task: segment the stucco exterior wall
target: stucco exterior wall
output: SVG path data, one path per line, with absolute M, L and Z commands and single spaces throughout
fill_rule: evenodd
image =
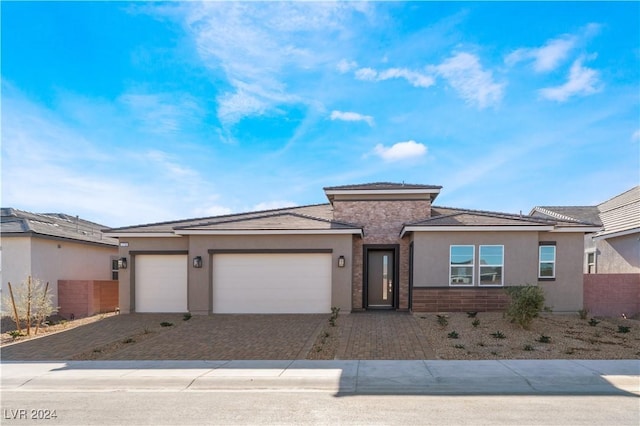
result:
M 575 312 L 583 308 L 583 276 L 582 271 L 583 267 L 584 245 L 583 233 L 544 232 L 539 235 L 540 241 L 556 241 L 556 279 L 552 281 L 539 282 L 545 293 L 545 304 L 555 312 L 564 313 Z
M 49 291 L 52 296 L 53 305 L 58 307 L 58 280 L 111 280 L 111 257 L 117 255 L 118 251 L 117 247 L 85 244 L 76 242 L 33 237 L 6 237 L 2 239 L 2 294 L 8 294 L 7 282 L 11 282 L 13 287 L 19 285 L 30 275 L 33 279 L 37 279 L 44 283 L 49 282 Z
M 130 278 L 134 276 L 135 266 L 135 252 L 188 251 L 188 310 L 194 314 L 207 314 L 211 312 L 212 266 L 211 250 L 292 250 L 332 250 L 333 265 L 332 270 L 332 306 L 337 306 L 344 312 L 351 312 L 350 279 L 353 263 L 352 254 L 352 234 L 343 235 L 227 235 L 219 236 L 195 235 L 172 238 L 121 238 L 121 242 L 127 242 L 129 246 L 120 250 L 120 256 L 130 258 L 128 271 L 120 270 L 120 308 L 122 313 L 131 313 L 132 283 Z M 193 268 L 191 263 L 194 256 L 201 256 L 203 260 L 203 268 Z M 336 263 L 339 256 L 344 256 L 346 261 L 345 267 L 339 268 Z
M 413 237 L 414 245 L 414 274 L 413 281 L 414 287 L 449 287 L 449 258 L 451 245 L 474 245 L 476 258 L 474 270 L 477 288 L 478 261 L 477 260 L 479 245 L 504 245 L 504 286 L 533 284 L 537 283 L 538 247 L 538 232 L 470 232 L 415 232 Z M 467 288 L 462 286 L 451 286 L 451 288 Z M 482 286 L 488 288 L 491 286 Z
M 352 252 L 353 260 L 352 283 L 352 305 L 354 310 L 363 309 L 363 246 L 368 244 L 377 245 L 399 245 L 399 300 L 397 305 L 399 309 L 408 309 L 409 275 L 409 261 L 408 256 L 410 239 L 406 237 L 401 239 L 399 235 L 405 223 L 430 218 L 431 206 L 430 200 L 340 200 L 336 199 L 333 204 L 335 220 L 355 224 L 364 228 L 364 239 L 355 239 Z
M 546 305 L 558 312 L 575 312 L 583 307 L 583 284 L 582 275 L 584 244 L 583 234 L 579 233 L 541 232 L 473 232 L 416 232 L 413 237 L 414 245 L 414 270 L 413 283 L 414 287 L 434 288 L 472 288 L 463 286 L 449 286 L 449 251 L 451 245 L 475 245 L 475 269 L 476 283 L 473 288 L 492 288 L 477 285 L 479 245 L 504 245 L 504 286 L 516 286 L 530 284 L 537 284 L 545 291 Z M 538 249 L 540 241 L 556 241 L 556 278 L 552 281 L 538 281 Z
M 11 283 L 13 288 L 27 279 L 31 272 L 31 237 L 4 237 L 0 239 L 2 259 L 1 260 L 1 270 L 0 279 L 2 284 L 1 289 L 1 311 L 3 315 L 9 312 L 10 306 L 4 306 L 5 296 L 9 297 L 8 283 Z
M 597 260 L 596 269 L 597 273 L 607 274 L 612 273 L 640 273 L 640 233 L 638 233 L 609 239 L 596 241 L 596 246 Z

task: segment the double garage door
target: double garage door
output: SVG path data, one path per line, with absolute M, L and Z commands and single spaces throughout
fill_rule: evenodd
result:
M 222 253 L 213 255 L 211 282 L 202 285 L 212 285 L 212 313 L 330 313 L 331 301 L 331 253 Z M 136 312 L 187 312 L 187 279 L 188 259 L 186 255 L 142 255 L 136 257 Z

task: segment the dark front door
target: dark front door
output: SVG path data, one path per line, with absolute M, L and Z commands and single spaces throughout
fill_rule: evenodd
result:
M 394 307 L 394 287 L 396 284 L 394 281 L 395 274 L 394 267 L 394 250 L 369 250 L 367 256 L 367 308 L 390 308 Z

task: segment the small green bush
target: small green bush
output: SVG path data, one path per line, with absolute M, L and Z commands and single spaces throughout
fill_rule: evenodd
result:
M 619 325 L 618 328 L 618 333 L 629 333 L 630 331 L 630 327 L 628 326 Z
M 453 348 L 460 349 L 465 349 L 465 346 L 462 344 L 457 344 L 453 346 L 455 347 Z
M 472 323 L 472 325 L 475 329 L 476 328 L 479 326 L 480 322 L 480 320 L 476 318 Z
M 452 331 L 446 336 L 451 339 L 458 339 L 459 335 L 456 331 Z
M 530 345 L 528 345 L 528 344 L 523 347 L 524 352 L 525 351 L 534 351 L 534 347 Z
M 497 339 L 502 339 L 506 338 L 506 335 L 500 331 L 495 331 L 497 332 L 491 333 L 491 337 L 492 336 Z
M 526 285 L 527 286 L 510 287 L 505 289 L 511 298 L 511 301 L 505 312 L 505 316 L 511 320 L 511 322 L 515 322 L 525 329 L 529 329 L 532 321 L 538 316 L 544 305 L 544 294 L 542 289 L 538 286 Z
M 183 321 L 187 321 L 191 319 L 192 318 L 192 314 L 189 312 L 183 314 Z
M 443 327 L 447 326 L 448 324 L 448 320 L 446 316 L 444 315 L 437 315 L 437 320 L 439 325 Z
M 163 327 L 170 327 L 174 325 L 173 323 L 169 322 L 162 322 L 159 324 Z
M 13 338 L 11 339 L 15 340 L 19 337 L 23 337 L 24 335 L 24 334 L 17 330 L 14 330 L 7 333 Z
M 466 312 L 469 319 L 470 318 L 475 318 L 478 312 L 476 311 L 469 311 L 471 312 Z
M 595 327 L 600 321 L 596 320 L 595 318 L 591 318 L 588 323 L 591 326 Z

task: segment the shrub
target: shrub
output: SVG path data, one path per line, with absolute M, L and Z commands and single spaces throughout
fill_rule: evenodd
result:
M 127 344 L 135 342 L 135 340 L 133 338 L 129 337 L 122 341 L 123 344 Z
M 13 330 L 7 333 L 13 338 L 11 339 L 15 340 L 19 337 L 23 337 L 24 335 L 23 333 L 17 330 Z
M 538 316 L 544 305 L 544 294 L 542 289 L 538 286 L 526 285 L 527 286 L 510 287 L 505 289 L 512 299 L 504 315 L 512 321 L 517 323 L 523 328 L 528 329 L 533 319 Z
M 460 349 L 465 349 L 465 346 L 462 344 L 457 344 L 453 346 L 455 347 L 453 348 Z
M 579 315 L 580 319 L 585 320 L 587 320 L 586 319 L 588 315 L 588 310 L 586 309 L 581 309 L 577 311 L 578 315 Z
M 31 335 L 33 323 L 35 327 L 34 334 L 37 334 L 39 326 L 46 318 L 56 311 L 52 302 L 52 295 L 49 289 L 49 283 L 44 284 L 39 280 L 28 276 L 26 280 L 14 288 L 8 283 L 9 294 L 3 297 L 2 303 L 8 310 L 10 315 L 16 326 L 18 332 L 22 332 L 21 326 L 22 322 L 26 324 L 26 335 Z
M 480 322 L 480 320 L 476 318 L 472 323 L 472 325 L 475 329 L 476 328 L 479 326 Z
M 534 351 L 534 347 L 530 345 L 528 345 L 528 344 L 523 347 L 524 352 L 525 351 Z
M 551 339 L 551 337 L 545 335 L 541 335 L 537 340 L 538 342 L 543 343 L 550 343 Z
M 468 317 L 471 318 L 475 318 L 478 312 L 476 311 L 469 311 L 471 312 L 466 312 Z
M 437 320 L 439 325 L 443 327 L 447 326 L 448 324 L 448 320 L 446 316 L 444 315 L 437 315 Z
M 191 319 L 192 318 L 192 314 L 189 312 L 183 314 L 183 321 L 187 321 Z
M 173 323 L 169 322 L 162 322 L 159 324 L 163 327 L 169 327 L 174 325 Z
M 595 318 L 591 318 L 588 323 L 591 326 L 595 327 L 600 321 L 596 320 Z
M 490 334 L 495 338 L 498 339 L 502 339 L 506 338 L 506 335 L 500 331 L 496 331 L 496 332 Z
M 456 331 L 452 331 L 446 336 L 451 339 L 456 339 L 460 336 L 459 335 Z
M 630 327 L 628 326 L 619 325 L 618 328 L 618 333 L 629 333 L 630 331 Z

